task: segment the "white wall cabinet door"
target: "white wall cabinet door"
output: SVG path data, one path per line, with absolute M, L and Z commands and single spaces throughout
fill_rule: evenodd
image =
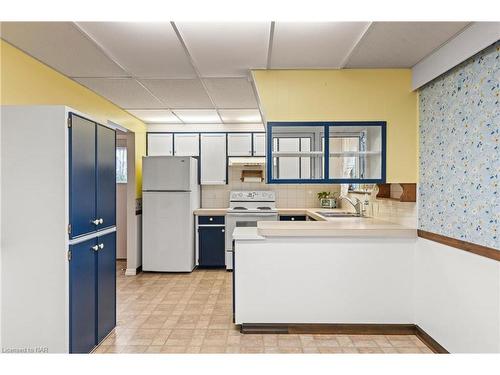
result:
M 265 156 L 266 154 L 265 146 L 266 144 L 266 134 L 264 133 L 254 133 L 253 136 L 253 148 L 254 146 L 253 155 L 256 156 Z
M 222 133 L 215 133 L 211 134 L 201 134 L 201 153 L 200 157 L 201 161 L 201 185 L 217 185 L 226 183 L 226 165 L 227 161 L 226 154 L 226 134 Z
M 174 134 L 174 156 L 199 156 L 199 134 Z
M 173 156 L 173 134 L 156 134 L 150 133 L 147 137 L 147 156 Z
M 252 156 L 252 134 L 248 133 L 232 133 L 227 135 L 228 139 L 228 156 Z

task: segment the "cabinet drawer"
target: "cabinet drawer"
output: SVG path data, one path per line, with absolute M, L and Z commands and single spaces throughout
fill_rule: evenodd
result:
M 282 221 L 306 221 L 306 216 L 300 215 L 281 215 L 283 216 L 279 216 L 279 220 Z
M 223 216 L 199 216 L 198 219 L 198 224 L 201 225 L 213 225 L 217 224 L 220 225 L 224 225 L 225 221 L 225 217 Z

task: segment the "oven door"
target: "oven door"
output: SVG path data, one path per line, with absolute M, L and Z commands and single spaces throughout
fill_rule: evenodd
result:
M 233 232 L 236 227 L 256 227 L 258 221 L 278 221 L 278 214 L 274 212 L 275 213 L 234 213 L 228 212 L 226 215 L 226 236 L 225 240 L 226 254 L 226 269 L 230 271 L 233 267 Z

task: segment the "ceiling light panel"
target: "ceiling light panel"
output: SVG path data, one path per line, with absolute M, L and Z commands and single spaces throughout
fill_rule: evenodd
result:
M 146 109 L 159 109 L 165 106 L 134 79 L 118 79 L 96 78 L 78 78 L 77 81 L 87 87 L 123 108 Z
M 170 110 L 126 110 L 133 115 L 141 120 L 146 123 L 169 123 L 176 124 L 181 123 L 178 117 L 173 114 Z
M 257 102 L 253 88 L 250 82 L 245 78 L 212 78 L 210 79 L 205 79 L 205 84 L 209 93 L 215 104 L 219 108 L 258 108 Z
M 221 123 L 221 120 L 216 110 L 173 110 L 174 113 L 185 123 Z
M 434 50 L 440 46 L 469 24 L 466 22 L 375 22 L 370 28 L 350 57 L 346 66 L 350 68 L 407 68 L 411 67 Z
M 128 75 L 109 58 L 71 22 L 2 22 L 1 38 L 60 72 L 71 77 L 94 77 L 98 76 L 115 77 L 124 77 Z
M 220 109 L 219 113 L 223 122 L 226 123 L 258 123 L 262 122 L 262 118 L 258 109 Z
M 135 77 L 160 78 L 195 78 L 196 74 L 187 56 L 170 23 L 166 22 L 157 23 L 153 22 L 79 22 L 78 25 L 109 53 L 116 61 Z
M 246 76 L 250 68 L 266 68 L 270 26 L 270 22 L 224 22 L 220 23 L 214 22 L 207 23 L 199 22 L 175 23 L 199 72 L 202 77 L 229 77 Z
M 203 86 L 203 85 L 199 79 L 189 79 L 167 80 L 153 79 L 155 80 L 141 80 L 142 83 L 156 96 L 166 104 L 170 108 L 212 109 L 214 107 Z
M 339 68 L 345 58 L 368 25 L 369 22 L 276 22 L 275 27 L 271 60 L 271 68 Z

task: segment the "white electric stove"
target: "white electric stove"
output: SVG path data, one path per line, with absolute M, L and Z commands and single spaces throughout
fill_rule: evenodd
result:
M 233 232 L 236 227 L 256 227 L 258 221 L 274 221 L 278 220 L 278 213 L 276 207 L 276 197 L 274 191 L 232 191 L 230 194 L 230 205 L 226 215 L 226 268 L 230 271 L 233 267 L 233 240 L 232 236 Z

